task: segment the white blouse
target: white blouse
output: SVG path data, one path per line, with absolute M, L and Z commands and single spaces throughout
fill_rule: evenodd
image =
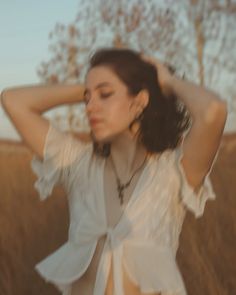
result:
M 105 159 L 93 155 L 93 148 L 92 143 L 83 143 L 77 139 L 70 133 L 62 132 L 50 123 L 44 147 L 44 157 L 42 161 L 35 154 L 32 160 L 32 168 L 38 177 L 35 186 L 39 193 L 41 201 L 45 199 L 52 193 L 53 186 L 60 183 L 64 186 L 68 199 L 70 222 L 68 241 L 55 251 L 37 264 L 35 268 L 44 279 L 54 284 L 64 295 L 68 294 L 72 283 L 83 275 L 91 262 L 99 238 L 105 234 L 107 235 L 97 271 L 93 295 L 104 295 L 111 263 L 111 256 L 113 260 L 114 295 L 125 295 L 123 288 L 122 275 L 122 267 L 124 267 L 131 281 L 140 287 L 140 292 L 160 292 L 164 295 L 186 295 L 186 289 L 176 261 L 176 254 L 178 247 L 180 234 L 185 215 L 187 209 L 193 212 L 197 218 L 203 215 L 205 204 L 208 199 L 216 199 L 209 176 L 218 154 L 218 151 L 212 165 L 197 195 L 188 183 L 180 160 L 182 155 L 182 144 L 173 150 L 169 149 L 165 150 L 158 159 L 154 154 L 149 158 L 127 205 L 119 221 L 115 227 L 111 228 L 107 225 L 103 183 Z

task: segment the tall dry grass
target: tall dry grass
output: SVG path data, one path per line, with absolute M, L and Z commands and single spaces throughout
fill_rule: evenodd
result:
M 196 219 L 188 212 L 183 226 L 183 230 L 180 241 L 180 246 L 177 257 L 187 288 L 189 295 L 232 295 L 236 294 L 236 221 L 236 140 L 236 134 L 231 134 L 223 137 L 220 151 L 216 162 L 210 176 L 216 195 L 216 200 L 207 202 L 204 214 L 200 219 Z
M 67 240 L 68 224 L 68 209 L 65 195 L 61 188 L 56 188 L 52 196 L 45 201 L 41 202 L 33 186 L 36 177 L 31 170 L 30 165 L 32 154 L 23 144 L 19 144 L 1 141 L 0 146 L 0 295 L 53 295 L 59 294 L 53 285 L 44 282 L 34 269 L 35 264 L 54 251 Z M 189 295 L 236 295 L 236 241 L 236 219 L 235 215 L 236 197 L 236 135 L 224 137 L 219 155 L 212 172 L 211 177 L 217 196 L 217 201 L 208 202 L 203 217 L 199 219 L 195 219 L 192 214 L 188 212 L 183 226 L 183 230 L 180 239 L 180 246 L 177 256 L 177 260 L 185 282 Z
M 0 295 L 29 295 L 38 294 L 48 295 L 59 294 L 52 285 L 46 283 L 42 280 L 34 269 L 34 265 L 67 240 L 68 214 L 66 199 L 62 189 L 56 188 L 52 197 L 43 202 L 40 201 L 33 185 L 35 177 L 30 168 L 30 162 L 32 154 L 29 150 L 22 145 L 3 142 L 0 145 L 0 258 Z

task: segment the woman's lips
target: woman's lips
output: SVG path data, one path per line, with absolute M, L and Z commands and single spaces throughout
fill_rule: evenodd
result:
M 101 121 L 100 119 L 90 119 L 89 121 L 91 126 L 94 126 L 102 122 Z

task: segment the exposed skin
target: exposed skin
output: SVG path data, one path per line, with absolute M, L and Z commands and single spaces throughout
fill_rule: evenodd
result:
M 135 134 L 129 130 L 129 126 L 133 119 L 139 115 L 148 103 L 148 94 L 144 89 L 135 97 L 128 95 L 126 86 L 108 67 L 101 66 L 90 69 L 85 83 L 87 104 L 86 109 L 94 136 L 98 142 L 111 142 L 111 155 L 106 162 L 105 171 L 105 183 L 104 190 L 106 201 L 106 209 L 107 219 L 110 226 L 116 224 L 122 213 L 117 196 L 115 178 L 110 163 L 111 156 L 122 182 L 126 182 L 135 169 L 139 167 L 147 153 L 145 149 L 136 139 Z M 173 93 L 185 103 L 194 120 L 193 124 L 183 144 L 184 155 L 182 159 L 182 163 L 188 180 L 191 186 L 197 190 L 212 163 L 214 157 L 219 146 L 227 115 L 227 106 L 215 93 L 193 83 L 181 80 L 171 75 L 165 66 L 158 61 L 152 59 L 158 70 L 158 79 L 164 93 Z M 1 96 L 2 105 L 27 144 L 32 150 L 42 158 L 45 139 L 48 129 L 48 120 L 40 116 L 43 112 L 57 105 L 80 102 L 83 97 L 84 85 L 37 85 L 35 86 L 21 87 L 4 90 Z M 96 264 L 99 260 L 99 255 L 94 255 L 94 259 L 88 269 L 88 273 L 79 282 L 75 282 L 72 295 L 80 293 L 82 289 L 91 288 L 90 280 L 96 272 Z M 124 200 L 126 205 L 137 182 L 139 174 L 137 174 L 126 191 Z M 129 292 L 133 286 L 129 283 L 128 294 L 141 295 L 137 287 L 134 291 Z M 112 284 L 109 280 L 106 295 L 112 295 Z M 95 89 L 99 84 L 109 81 L 108 85 Z M 199 143 L 204 143 L 204 147 L 195 151 Z M 93 292 L 88 290 L 82 294 L 89 295 Z M 105 98 L 103 94 L 112 93 L 109 97 Z M 97 248 L 102 249 L 102 239 Z
M 130 123 L 140 114 L 147 104 L 149 99 L 147 91 L 142 91 L 136 96 L 129 95 L 127 87 L 109 67 L 100 66 L 92 69 L 88 73 L 85 85 L 85 93 L 84 97 L 86 104 L 86 112 L 91 125 L 91 129 L 95 140 L 102 143 L 111 142 L 111 153 L 109 157 L 106 161 L 104 175 L 104 192 L 106 217 L 108 226 L 113 227 L 117 224 L 131 196 L 140 174 L 135 175 L 130 185 L 124 192 L 124 207 L 121 209 L 116 189 L 116 182 L 114 173 L 110 161 L 110 157 L 112 157 L 118 174 L 122 182 L 126 182 L 132 174 L 142 163 L 147 153 L 146 149 L 137 140 L 135 136 L 135 131 L 129 129 Z M 105 240 L 105 235 L 98 240 L 97 247 L 91 263 L 83 276 L 77 281 L 72 284 L 71 295 L 75 295 L 82 291 L 88 294 L 92 294 L 94 280 L 96 276 L 96 271 Z M 123 269 L 123 280 L 125 292 L 135 295 L 159 295 L 159 293 L 151 294 L 139 292 L 139 287 L 133 284 Z M 113 295 L 113 275 L 111 267 L 105 292 L 105 295 Z
M 116 167 L 117 172 L 123 182 L 127 181 L 135 168 L 139 166 L 147 152 L 137 141 L 134 134 L 129 129 L 129 125 L 138 114 L 144 109 L 148 102 L 148 93 L 143 91 L 135 97 L 130 96 L 127 92 L 127 86 L 107 67 L 98 66 L 94 68 L 88 73 L 85 87 L 85 98 L 87 115 L 90 121 L 92 132 L 98 142 L 111 142 L 111 155 Z M 192 187 L 197 189 L 212 162 L 212 159 L 218 146 L 226 117 L 225 107 L 218 97 L 188 82 L 179 81 L 172 77 L 166 67 L 159 63 L 159 61 L 155 61 L 156 66 L 159 74 L 159 82 L 163 92 L 167 94 L 173 92 L 181 97 L 190 107 L 190 111 L 195 119 L 193 126 L 184 144 L 185 153 L 182 160 L 183 166 Z M 108 158 L 105 168 L 105 183 L 104 188 L 106 204 L 106 213 L 108 225 L 112 227 L 117 224 L 122 214 L 117 197 L 115 186 L 114 174 Z M 79 281 L 74 283 L 72 289 L 72 295 L 76 295 L 79 290 L 87 290 L 84 286 L 84 280 L 88 287 L 96 275 L 96 269 L 104 242 L 104 237 L 98 240 L 97 250 L 90 265 L 85 276 Z M 204 140 L 210 146 L 199 152 L 199 157 L 207 158 L 203 166 L 196 166 L 192 168 L 193 151 L 192 146 L 195 140 L 195 137 Z M 133 284 L 123 269 L 124 287 L 127 294 L 140 295 L 151 295 L 146 293 L 141 293 L 138 287 Z M 125 193 L 125 207 L 130 197 L 138 179 L 137 175 Z M 113 292 L 113 273 L 110 271 L 105 295 L 111 295 Z M 195 96 L 202 95 L 202 107 L 199 106 L 200 99 L 194 102 L 190 105 L 191 96 L 190 94 L 194 89 L 196 93 Z M 202 112 L 203 106 L 210 106 L 210 101 L 217 102 L 219 106 L 217 111 L 214 112 L 214 107 L 209 108 L 210 112 Z M 207 129 L 212 132 L 210 138 Z M 93 291 L 88 289 L 88 295 Z M 162 295 L 159 292 L 152 295 Z M 213 121 L 209 120 L 209 114 Z M 199 169 L 200 173 L 196 170 Z
M 141 91 L 137 96 L 133 96 L 129 95 L 126 85 L 117 77 L 112 70 L 107 67 L 101 66 L 91 69 L 88 74 L 85 85 L 86 90 L 85 91 L 86 111 L 94 137 L 99 142 L 111 142 L 111 156 L 117 168 L 118 174 L 122 176 L 125 181 L 140 162 L 140 158 L 144 158 L 147 152 L 143 146 L 139 143 L 138 143 L 134 133 L 129 130 L 130 123 L 140 114 L 147 104 L 149 98 L 146 90 Z M 138 163 L 136 163 L 136 158 L 138 158 Z

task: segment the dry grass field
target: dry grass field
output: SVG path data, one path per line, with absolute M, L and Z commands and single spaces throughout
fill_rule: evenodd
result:
M 54 251 L 67 240 L 68 218 L 68 209 L 65 195 L 61 188 L 56 188 L 52 196 L 45 201 L 41 202 L 33 186 L 35 177 L 29 165 L 33 153 L 22 144 L 1 141 L 0 146 L 0 295 L 55 295 L 60 293 L 50 284 L 44 282 L 34 270 L 35 264 Z M 189 295 L 236 295 L 236 289 L 236 152 L 236 134 L 232 134 L 223 137 L 220 153 L 211 174 L 211 178 L 217 197 L 217 201 L 209 201 L 202 219 L 196 219 L 188 211 L 183 227 L 177 259 Z

